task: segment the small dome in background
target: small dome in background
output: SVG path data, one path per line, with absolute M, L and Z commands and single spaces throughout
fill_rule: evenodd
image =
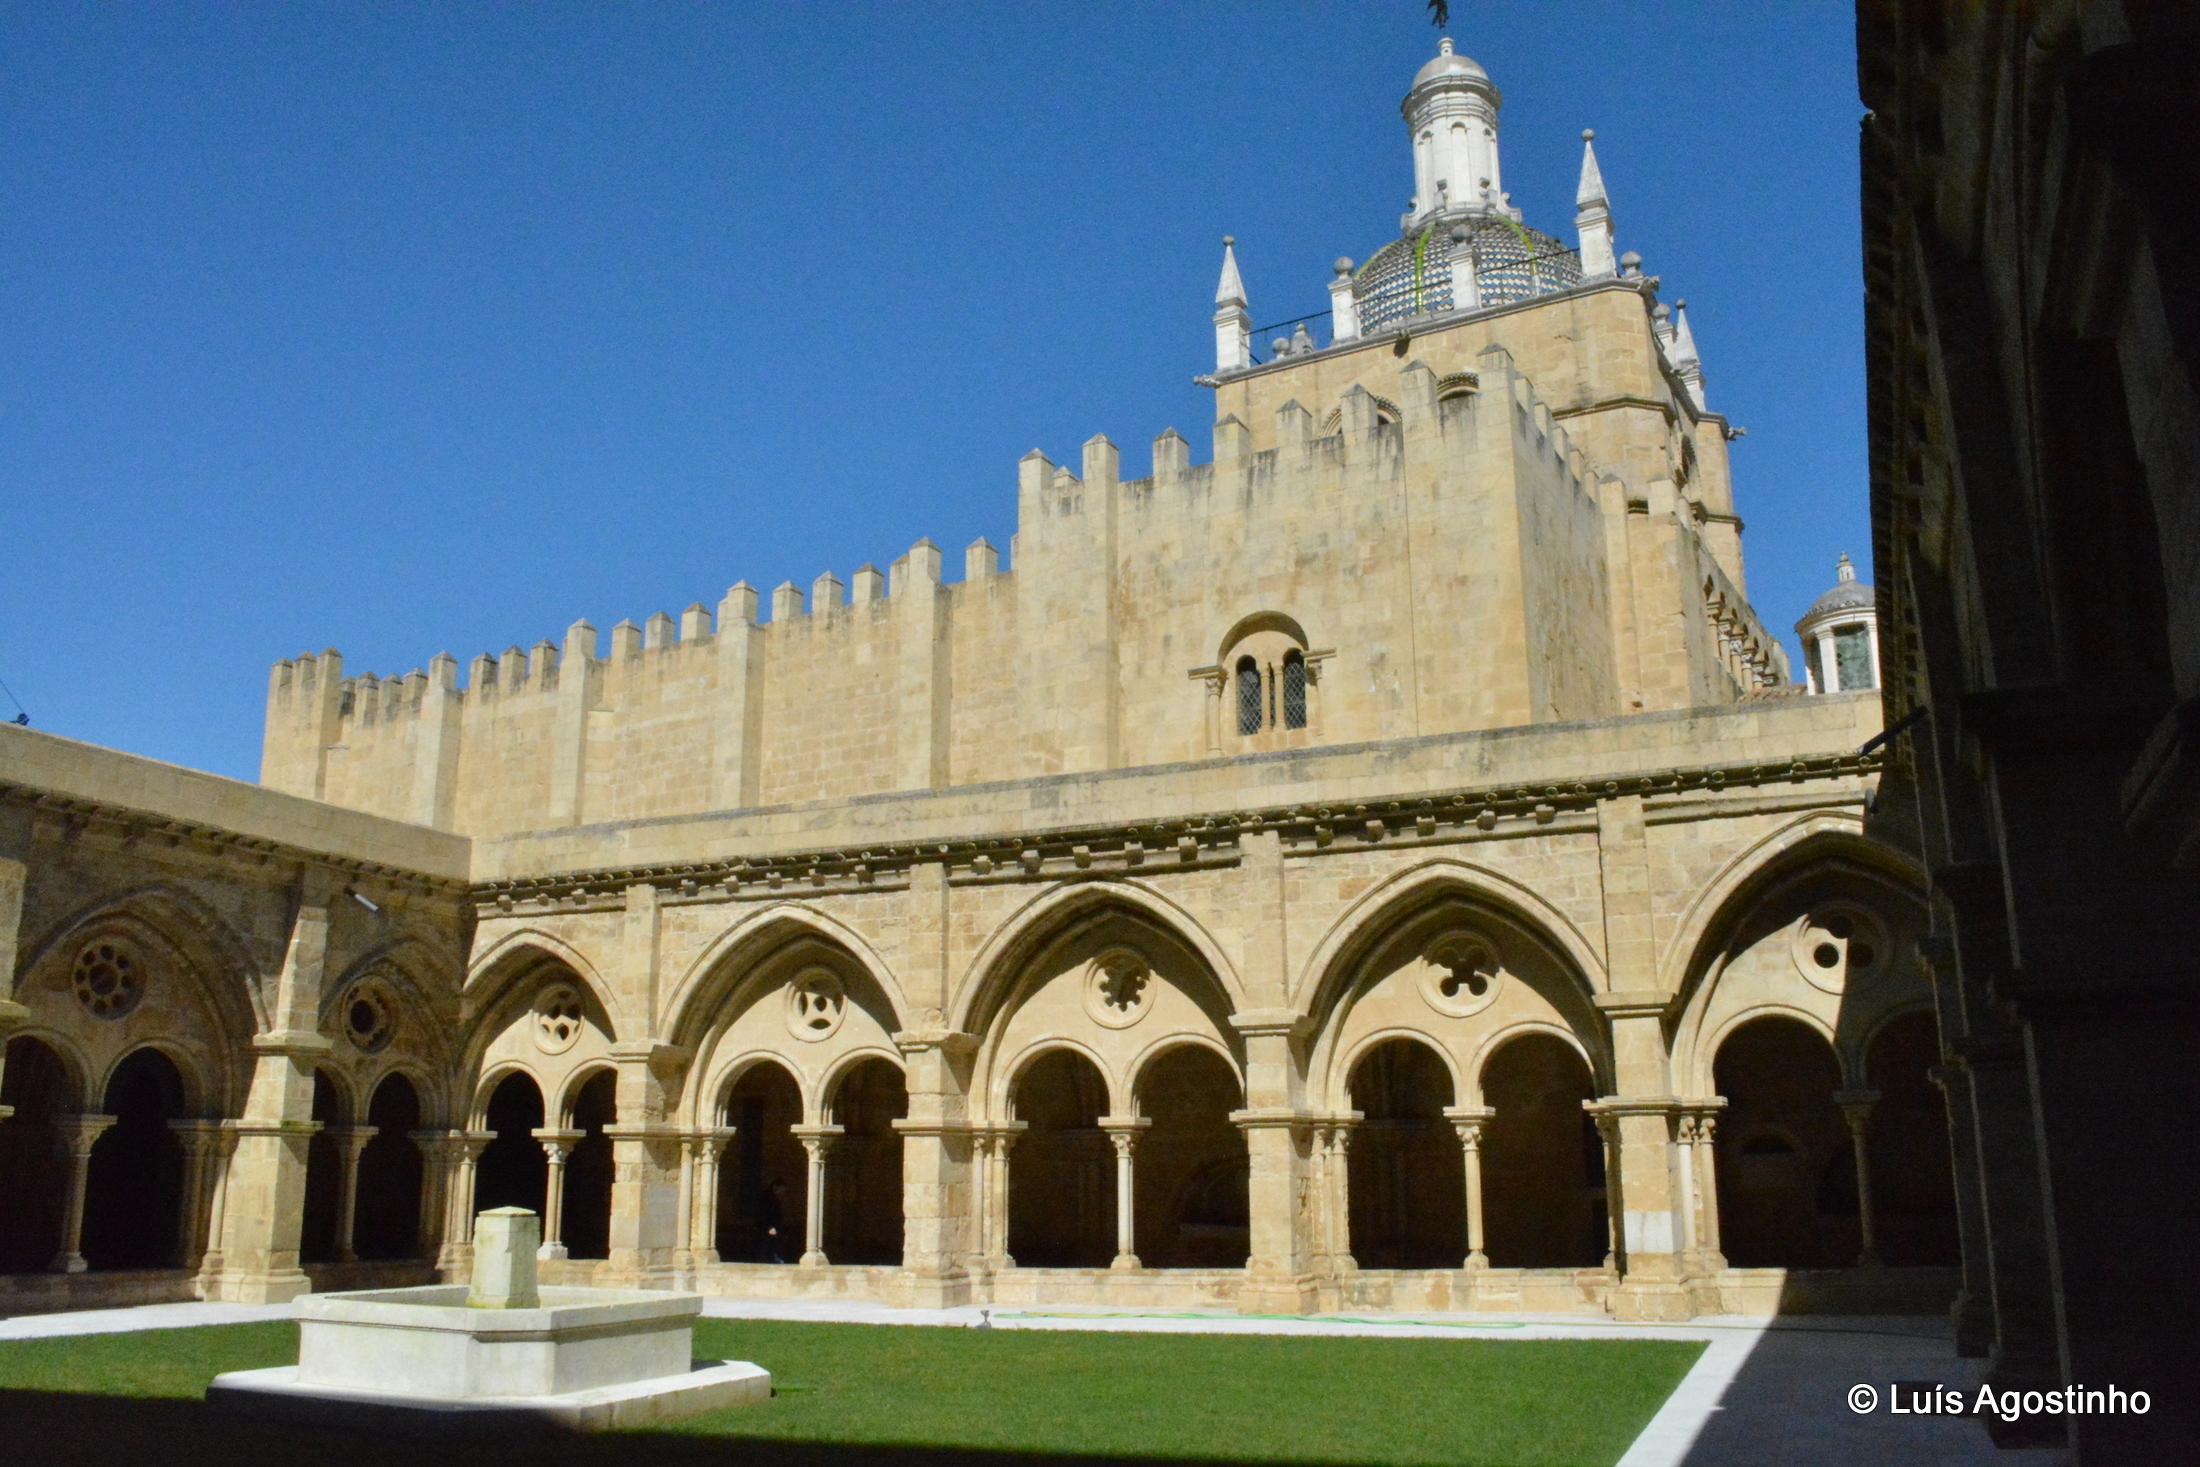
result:
M 1447 37 L 1439 42 L 1438 54 L 1422 67 L 1416 74 L 1412 83 L 1414 90 L 1436 80 L 1456 77 L 1464 80 L 1488 84 L 1489 77 L 1482 67 L 1470 58 L 1455 52 L 1453 41 Z
M 1875 608 L 1877 603 L 1873 586 L 1857 579 L 1854 566 L 1845 552 L 1838 559 L 1836 584 L 1817 599 L 1797 624 L 1798 632 L 1835 613 Z

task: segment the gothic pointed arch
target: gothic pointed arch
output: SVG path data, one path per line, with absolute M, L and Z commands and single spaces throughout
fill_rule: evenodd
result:
M 533 925 L 499 933 L 486 948 L 474 954 L 468 963 L 461 992 L 461 1022 L 475 1027 L 481 1015 L 504 999 L 514 985 L 536 976 L 539 968 L 548 960 L 561 965 L 594 996 L 614 1035 L 629 1032 L 631 1027 L 622 1011 L 617 994 L 592 958 L 565 938 Z
M 1247 1006 L 1242 979 L 1212 933 L 1182 906 L 1144 884 L 1129 880 L 1107 879 L 1053 886 L 1027 903 L 986 937 L 951 999 L 946 1021 L 949 1030 L 976 1033 L 997 1012 L 1020 970 L 1035 953 L 1080 919 L 1111 910 L 1146 921 L 1185 945 L 1197 957 L 1233 1013 Z
M 91 1095 L 126 1052 L 151 1044 L 163 1050 L 189 1081 L 195 1114 L 234 1114 L 249 1079 L 250 1039 L 264 1027 L 265 1010 L 251 943 L 189 892 L 164 883 L 148 883 L 89 901 L 51 927 L 28 949 L 15 995 L 31 1010 L 31 1024 L 67 1032 Z
M 1752 1017 L 1780 1015 L 1801 1020 L 1827 1037 L 1843 1075 L 1858 1075 L 1869 1036 L 1891 1014 L 1929 1001 L 1929 989 L 1914 955 L 1926 922 L 1923 876 L 1905 856 L 1863 836 L 1859 822 L 1842 814 L 1818 814 L 1789 823 L 1728 862 L 1693 901 L 1668 948 L 1664 977 L 1677 996 L 1668 1034 L 1675 1082 L 1684 1096 L 1707 1097 L 1715 1093 L 1714 1062 L 1723 1036 Z
M 1602 961 L 1572 922 L 1546 902 L 1503 875 L 1447 857 L 1411 868 L 1372 889 L 1333 923 L 1300 976 L 1294 1004 L 1313 1021 L 1308 1084 L 1326 1106 L 1349 1110 L 1351 1073 L 1359 1055 L 1385 1038 L 1413 1037 L 1442 1055 L 1459 1097 L 1474 1095 L 1483 1057 L 1510 1029 L 1539 1027 L 1565 1034 L 1602 1085 L 1610 1078 L 1609 1035 L 1593 1001 L 1604 985 Z
M 674 1043 L 693 1044 L 711 1022 L 711 1013 L 775 951 L 805 936 L 840 949 L 875 984 L 886 1005 L 889 1033 L 910 1027 L 913 1017 L 898 979 L 876 949 L 857 931 L 817 907 L 797 902 L 777 902 L 742 918 L 712 939 L 690 963 L 675 984 L 667 1004 L 663 1029 Z

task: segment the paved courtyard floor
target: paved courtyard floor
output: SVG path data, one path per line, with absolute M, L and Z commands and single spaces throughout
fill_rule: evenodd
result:
M 1481 1339 L 1703 1339 L 1707 1351 L 1621 1460 L 1620 1467 L 1756 1467 L 1769 1463 L 1888 1467 L 1929 1461 L 1936 1467 L 2056 1467 L 2062 1452 L 2002 1453 L 1970 1419 L 1893 1416 L 1884 1408 L 1889 1382 L 1936 1382 L 1967 1392 L 1977 1389 L 1978 1365 L 1953 1355 L 1947 1327 L 1940 1319 L 1799 1317 L 1777 1320 L 1717 1316 L 1664 1326 L 1535 1314 L 1267 1316 L 1111 1309 L 1097 1307 L 904 1309 L 850 1302 L 707 1299 L 707 1317 L 1007 1329 Z M 0 1319 L 0 1341 L 288 1318 L 289 1307 L 179 1303 Z M 1850 1410 L 1848 1391 L 1860 1383 L 1879 1391 L 1880 1409 L 1862 1415 Z

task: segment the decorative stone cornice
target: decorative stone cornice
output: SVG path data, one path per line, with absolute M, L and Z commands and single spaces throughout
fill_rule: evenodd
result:
M 1239 837 L 1275 831 L 1288 858 L 1389 846 L 1436 846 L 1591 822 L 1600 803 L 1622 797 L 1687 800 L 1752 788 L 1863 778 L 1881 771 L 1881 757 L 1844 752 L 1783 760 L 1682 767 L 1620 777 L 1505 783 L 1392 799 L 1345 802 L 1305 802 L 1149 822 L 1130 822 L 946 841 L 916 841 L 643 866 L 588 869 L 515 877 L 475 885 L 474 897 L 482 917 L 624 910 L 628 887 L 652 884 L 667 906 L 905 889 L 911 867 L 942 864 L 952 886 L 1234 867 L 1240 862 Z
M 93 834 L 127 845 L 150 844 L 166 850 L 194 850 L 227 863 L 273 868 L 301 866 L 339 874 L 345 880 L 362 879 L 414 891 L 463 898 L 469 883 L 379 862 L 339 856 L 198 822 L 153 815 L 122 805 L 68 795 L 0 778 L 0 803 L 30 810 L 41 832 L 66 841 Z
M 1593 1005 L 1610 1019 L 1662 1016 L 1674 1000 L 1676 996 L 1656 990 L 1617 990 L 1593 995 Z

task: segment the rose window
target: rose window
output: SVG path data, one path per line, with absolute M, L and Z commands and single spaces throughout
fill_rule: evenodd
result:
M 569 985 L 560 984 L 544 992 L 537 1002 L 535 1014 L 535 1040 L 539 1049 L 548 1054 L 564 1053 L 576 1044 L 584 1025 L 584 1010 L 579 993 Z
M 1794 941 L 1794 960 L 1803 977 L 1826 992 L 1841 993 L 1850 983 L 1874 976 L 1884 964 L 1891 943 L 1877 919 L 1858 907 L 1836 906 L 1803 918 Z
M 385 986 L 373 978 L 363 978 L 352 986 L 340 1005 L 345 1035 L 351 1044 L 363 1053 L 377 1053 L 388 1047 L 394 1037 L 395 1023 L 395 1007 Z
M 101 1019 L 119 1019 L 134 1009 L 144 994 L 144 974 L 137 957 L 128 946 L 116 940 L 102 940 L 87 945 L 77 957 L 72 973 L 72 986 L 78 1000 L 88 1012 Z
M 1461 1017 L 1480 1011 L 1494 1001 L 1502 976 L 1498 957 L 1493 945 L 1477 934 L 1449 934 L 1435 941 L 1424 953 L 1423 994 L 1432 1007 L 1445 1014 Z
M 1096 958 L 1088 969 L 1085 984 L 1085 1003 L 1089 1015 L 1102 1025 L 1112 1028 L 1127 1028 L 1142 1018 L 1152 1005 L 1153 972 L 1143 957 L 1129 950 L 1115 950 Z
M 787 989 L 787 1026 L 796 1039 L 813 1042 L 828 1038 L 839 1029 L 845 1017 L 847 989 L 838 976 L 825 969 L 813 969 L 799 976 Z

